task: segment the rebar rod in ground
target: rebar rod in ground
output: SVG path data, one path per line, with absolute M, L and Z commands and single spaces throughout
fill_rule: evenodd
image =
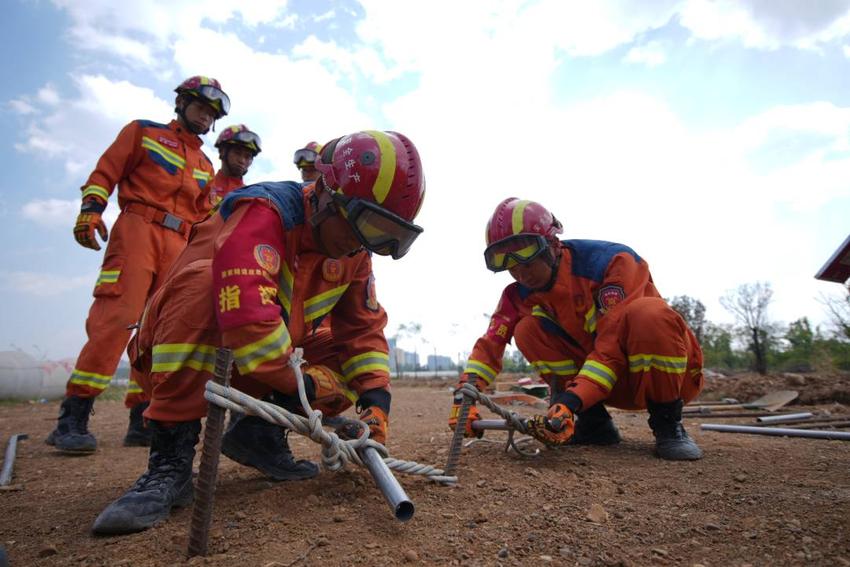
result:
M 28 434 L 18 434 L 10 436 L 5 454 L 3 468 L 0 474 L 0 486 L 4 486 L 10 483 L 16 454 L 17 442 L 28 438 Z
M 215 404 L 208 404 L 208 412 L 205 426 L 203 446 L 195 490 L 195 496 L 190 529 L 188 552 L 189 557 L 207 554 L 215 491 L 224 425 L 225 409 Z M 213 382 L 225 387 L 229 386 L 233 358 L 231 349 L 217 348 Z
M 445 476 L 452 476 L 458 464 L 462 447 L 468 416 L 474 399 L 468 395 L 464 395 L 450 446 L 444 471 Z

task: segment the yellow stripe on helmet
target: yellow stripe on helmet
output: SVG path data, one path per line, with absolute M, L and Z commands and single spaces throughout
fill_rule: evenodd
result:
M 387 135 L 383 132 L 370 130 L 366 132 L 371 135 L 377 143 L 380 151 L 380 162 L 379 171 L 372 190 L 378 204 L 382 204 L 389 192 L 393 181 L 396 169 L 397 159 L 395 148 Z
M 527 200 L 518 200 L 512 212 L 512 234 L 518 234 L 523 232 L 523 218 L 525 209 L 530 202 Z

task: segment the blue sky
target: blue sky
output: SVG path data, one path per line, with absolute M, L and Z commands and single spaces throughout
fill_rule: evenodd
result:
M 394 129 L 411 136 L 423 156 L 429 191 L 419 221 L 426 231 L 403 262 L 375 261 L 379 297 L 390 314 L 389 336 L 402 322 L 419 321 L 428 346 L 453 357 L 471 348 L 509 276 L 487 273 L 482 261 L 484 223 L 498 202 L 508 196 L 536 199 L 548 207 L 565 223 L 565 238 L 594 238 L 627 243 L 648 260 L 659 289 L 667 297 L 686 294 L 705 302 L 711 321 L 730 321 L 717 298 L 740 284 L 768 280 L 775 290 L 771 319 L 786 323 L 804 316 L 823 323 L 819 294 L 840 294 L 840 286 L 815 281 L 812 276 L 850 231 L 850 1 L 618 1 L 322 2 L 265 0 L 248 2 L 174 0 L 137 2 L 8 1 L 0 27 L 3 46 L 0 124 L 4 131 L 0 188 L 0 310 L 0 351 L 15 346 L 53 358 L 75 356 L 84 339 L 84 323 L 102 254 L 80 248 L 70 233 L 79 203 L 79 186 L 123 124 L 138 117 L 166 122 L 172 115 L 174 86 L 189 74 L 218 77 L 234 106 L 219 127 L 243 121 L 262 135 L 265 149 L 248 175 L 248 181 L 295 179 L 291 153 L 311 139 L 322 141 L 360 129 Z M 216 165 L 212 135 L 205 146 Z M 107 217 L 113 219 L 118 205 L 112 200 Z

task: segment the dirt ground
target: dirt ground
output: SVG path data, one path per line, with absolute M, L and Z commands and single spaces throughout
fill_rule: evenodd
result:
M 687 428 L 706 453 L 701 462 L 664 462 L 652 456 L 653 441 L 644 414 L 620 412 L 613 414 L 625 439 L 619 446 L 601 448 L 569 447 L 530 460 L 503 451 L 504 432 L 489 432 L 485 438 L 497 443 L 477 443 L 463 451 L 457 487 L 438 486 L 420 477 L 398 475 L 417 511 L 409 523 L 396 522 L 365 469 L 321 473 L 317 479 L 293 483 L 270 483 L 259 473 L 222 457 L 208 557 L 185 559 L 191 509 L 177 510 L 168 521 L 144 533 L 121 537 L 97 538 L 88 533 L 93 519 L 111 501 L 120 495 L 146 467 L 147 449 L 121 447 L 128 414 L 119 401 L 98 401 L 90 426 L 100 442 L 96 455 L 67 458 L 42 442 L 54 424 L 58 403 L 0 405 L 0 432 L 4 446 L 11 433 L 27 433 L 31 438 L 19 444 L 12 485 L 0 493 L 0 538 L 12 566 L 138 566 L 195 565 L 279 567 L 300 565 L 574 565 L 585 566 L 694 565 L 715 566 L 805 565 L 850 566 L 850 442 L 700 432 L 698 424 L 712 419 L 687 419 Z M 450 436 L 445 424 L 449 403 L 448 382 L 414 386 L 399 384 L 395 387 L 389 449 L 394 457 L 443 466 Z M 850 416 L 850 375 L 711 377 L 702 398 L 734 397 L 747 401 L 772 389 L 799 389 L 802 398 L 791 409 L 812 409 Z M 300 457 L 318 457 L 317 445 L 293 435 L 293 449 Z M 745 424 L 753 419 L 723 420 Z

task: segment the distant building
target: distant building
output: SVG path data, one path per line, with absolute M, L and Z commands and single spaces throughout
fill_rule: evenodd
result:
M 456 364 L 451 357 L 439 355 L 428 355 L 427 360 L 427 369 L 436 371 L 443 370 L 451 370 L 456 368 Z

